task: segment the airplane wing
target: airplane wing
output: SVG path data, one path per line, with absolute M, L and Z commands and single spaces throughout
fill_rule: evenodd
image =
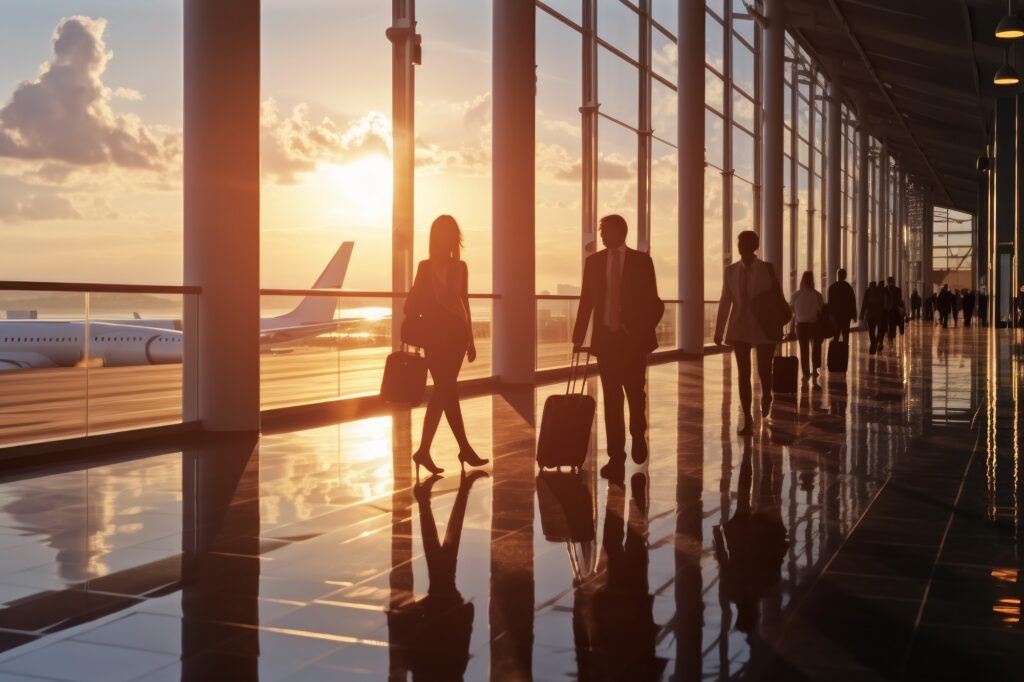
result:
M 19 352 L 5 352 L 0 355 L 0 372 L 7 371 L 46 368 L 50 368 L 58 366 L 51 359 L 41 354 L 33 352 Z
M 349 326 L 366 321 L 361 318 L 342 318 L 331 321 L 275 328 L 262 331 L 260 335 L 260 344 L 264 346 L 272 344 L 280 344 L 314 337 L 324 334 L 333 332 L 344 326 Z

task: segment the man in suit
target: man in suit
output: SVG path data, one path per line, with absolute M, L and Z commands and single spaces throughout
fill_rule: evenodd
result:
M 837 280 L 829 286 L 827 293 L 827 300 L 828 312 L 832 317 L 835 324 L 835 333 L 833 341 L 842 341 L 848 344 L 849 340 L 851 322 L 857 321 L 857 306 L 855 293 L 851 285 L 846 281 L 847 271 L 843 268 L 839 268 L 837 272 Z
M 573 337 L 574 351 L 584 344 L 592 316 L 594 322 L 590 346 L 592 354 L 597 357 L 603 395 L 606 434 L 609 462 L 601 470 L 601 475 L 611 481 L 624 483 L 626 448 L 623 392 L 629 404 L 632 459 L 637 463 L 644 463 L 648 456 L 645 382 L 647 358 L 658 346 L 655 330 L 664 311 L 664 305 L 658 296 L 654 267 L 650 255 L 628 248 L 625 244 L 628 227 L 623 216 L 612 214 L 601 219 L 599 226 L 602 242 L 606 248 L 588 257 L 585 261 L 581 296 Z
M 773 369 L 772 364 L 776 346 L 781 340 L 781 330 L 765 330 L 754 313 L 754 301 L 775 287 L 782 294 L 772 265 L 757 258 L 755 253 L 759 247 L 759 236 L 754 231 L 743 231 L 738 236 L 738 249 L 741 259 L 725 268 L 716 324 L 715 343 L 721 346 L 723 339 L 733 347 L 737 365 L 740 399 L 745 421 L 739 428 L 739 434 L 747 435 L 753 432 L 751 370 L 751 351 L 756 348 L 758 370 L 762 394 L 762 416 L 768 417 L 773 403 Z
M 896 285 L 894 276 L 887 277 L 887 285 L 885 288 L 885 296 L 887 316 L 888 331 L 887 335 L 890 343 L 889 350 L 895 349 L 895 341 L 897 328 L 901 336 L 904 332 L 904 328 L 905 306 L 902 297 L 902 290 Z

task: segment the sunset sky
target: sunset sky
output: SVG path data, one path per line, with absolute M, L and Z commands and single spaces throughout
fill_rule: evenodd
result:
M 0 30 L 0 202 L 0 278 L 141 283 L 180 283 L 182 275 L 182 0 L 148 0 L 144 3 L 41 0 L 5 10 Z M 357 242 L 345 288 L 390 289 L 390 46 L 383 34 L 390 22 L 391 2 L 383 0 L 264 0 L 262 78 L 262 279 L 264 286 L 307 287 L 342 240 Z M 423 35 L 423 65 L 417 69 L 416 252 L 422 258 L 430 221 L 439 213 L 453 213 L 464 229 L 473 291 L 490 291 L 490 70 L 490 2 L 433 0 L 418 7 L 419 32 Z M 547 290 L 579 281 L 580 211 L 579 49 L 576 36 L 543 15 L 538 20 L 538 289 Z M 636 213 L 636 141 L 632 132 L 601 122 L 599 211 L 621 211 L 633 224 Z M 656 142 L 653 209 L 657 257 L 670 269 L 675 249 L 675 161 L 673 148 Z M 604 109 L 628 120 L 637 89 L 629 65 L 607 62 L 601 84 Z M 655 92 L 656 129 L 673 142 L 675 105 L 671 91 Z M 673 70 L 674 46 L 659 51 L 665 72 Z

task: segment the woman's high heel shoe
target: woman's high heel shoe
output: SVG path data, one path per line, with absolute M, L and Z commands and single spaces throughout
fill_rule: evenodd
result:
M 419 474 L 419 467 L 421 466 L 427 470 L 432 475 L 436 475 L 443 473 L 444 469 L 436 465 L 433 461 L 429 452 L 430 451 L 417 450 L 413 455 L 412 460 L 417 466 L 417 478 Z
M 459 452 L 458 459 L 463 470 L 467 464 L 471 467 L 483 466 L 489 462 L 489 460 L 479 457 L 475 451 L 471 448 L 468 448 Z

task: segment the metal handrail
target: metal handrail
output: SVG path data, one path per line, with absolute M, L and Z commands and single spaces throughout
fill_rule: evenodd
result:
M 284 289 L 266 288 L 259 291 L 261 296 L 320 296 L 344 298 L 404 298 L 408 296 L 408 292 L 375 291 L 360 291 L 328 289 Z M 502 298 L 499 294 L 471 293 L 467 296 L 471 299 L 485 299 L 492 300 Z
M 27 291 L 50 292 L 93 293 L 138 293 L 161 294 L 202 294 L 202 287 L 196 286 L 152 285 L 109 284 L 101 283 L 68 283 L 24 281 L 0 281 L 0 291 Z
M 577 301 L 581 299 L 580 295 L 564 295 L 542 294 L 535 295 L 535 300 L 554 300 Z M 683 303 L 683 300 L 679 299 L 662 299 L 663 303 L 668 304 L 679 304 Z

